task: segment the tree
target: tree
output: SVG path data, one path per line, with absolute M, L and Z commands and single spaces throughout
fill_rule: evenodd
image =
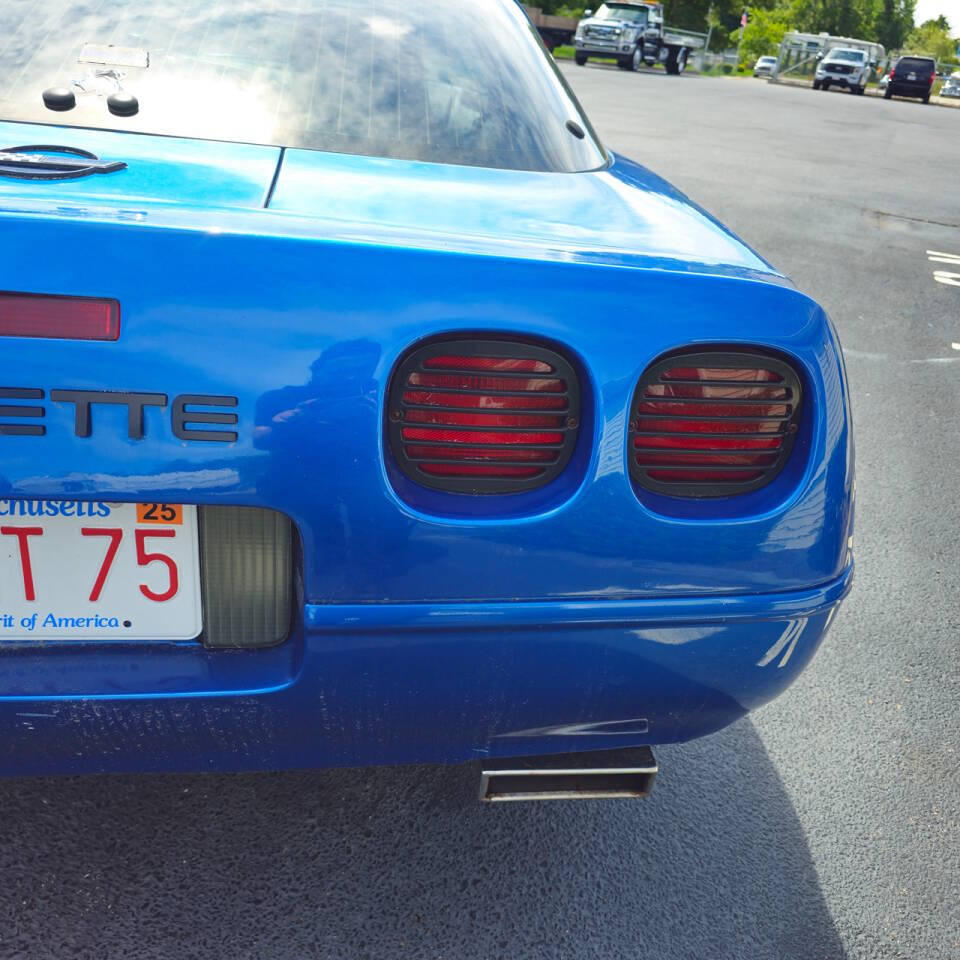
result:
M 884 45 L 886 51 L 899 50 L 903 45 L 908 33 L 913 29 L 913 17 L 915 0 L 882 0 L 874 18 L 874 34 L 878 42 Z
M 741 64 L 754 62 L 759 56 L 776 54 L 785 32 L 796 28 L 788 11 L 784 6 L 771 10 L 751 9 L 748 22 L 743 32 L 743 39 L 740 48 L 740 56 Z M 730 37 L 731 45 L 736 45 L 739 39 L 739 27 L 731 32 Z
M 953 61 L 958 41 L 949 36 L 949 25 L 943 16 L 934 20 L 929 20 L 909 33 L 903 45 L 904 52 L 923 54 L 935 57 L 938 61 Z
M 876 0 L 795 0 L 792 6 L 795 20 L 798 24 L 798 29 L 812 33 L 826 32 L 832 35 L 857 37 L 863 39 L 873 39 L 875 22 L 877 15 Z M 891 2 L 910 2 L 912 7 L 913 0 L 891 0 Z

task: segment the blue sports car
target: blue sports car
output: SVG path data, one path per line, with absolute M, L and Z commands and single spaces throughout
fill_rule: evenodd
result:
M 0 113 L 0 774 L 195 771 L 477 761 L 485 799 L 646 793 L 655 770 L 650 746 L 695 738 L 725 726 L 785 690 L 813 657 L 852 581 L 853 451 L 847 384 L 836 333 L 823 310 L 715 220 L 652 172 L 606 150 L 515 0 L 367 4 L 325 0 L 197 7 L 186 0 L 63 6 L 50 0 L 10 0 L 1 10 Z

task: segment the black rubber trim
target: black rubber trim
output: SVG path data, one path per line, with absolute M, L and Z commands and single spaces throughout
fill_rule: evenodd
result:
M 774 480 L 789 458 L 799 426 L 803 404 L 801 381 L 795 369 L 788 363 L 762 351 L 718 349 L 703 351 L 674 353 L 651 364 L 642 375 L 633 395 L 628 436 L 628 463 L 630 476 L 642 488 L 659 494 L 681 498 L 714 498 L 738 495 L 762 488 Z M 770 369 L 784 377 L 781 383 L 754 383 L 756 387 L 782 388 L 787 396 L 754 401 L 716 398 L 717 404 L 740 405 L 752 403 L 788 406 L 789 414 L 783 417 L 724 417 L 710 418 L 670 415 L 668 419 L 714 420 L 718 423 L 777 422 L 782 425 L 778 431 L 747 434 L 725 433 L 689 433 L 690 438 L 706 439 L 733 438 L 765 439 L 780 436 L 784 439 L 779 450 L 757 448 L 741 450 L 715 450 L 699 447 L 649 449 L 650 455 L 724 453 L 734 456 L 741 454 L 776 455 L 773 462 L 764 466 L 732 463 L 711 465 L 677 463 L 640 466 L 633 440 L 637 437 L 666 436 L 677 438 L 677 431 L 638 431 L 639 420 L 656 420 L 664 415 L 640 413 L 639 406 L 642 401 L 671 402 L 696 402 L 694 398 L 644 397 L 645 387 L 656 384 L 732 387 L 736 381 L 660 380 L 662 373 L 679 366 L 692 367 Z M 719 472 L 752 471 L 762 475 L 750 481 L 710 482 L 668 482 L 650 478 L 648 470 L 693 471 L 705 469 Z
M 126 161 L 102 161 L 97 155 L 82 149 L 58 145 L 26 145 L 0 149 L 0 176 L 19 179 L 44 180 L 59 180 L 76 179 L 99 173 L 110 173 L 127 168 Z
M 424 487 L 458 494 L 481 495 L 525 492 L 545 486 L 561 474 L 570 461 L 578 439 L 581 420 L 581 393 L 578 375 L 570 362 L 553 349 L 529 341 L 481 336 L 465 338 L 461 335 L 456 338 L 435 339 L 414 348 L 402 358 L 391 375 L 385 410 L 385 424 L 390 450 L 399 468 L 409 479 Z M 471 375 L 505 379 L 513 378 L 550 380 L 559 379 L 566 383 L 566 390 L 539 394 L 553 398 L 566 398 L 566 406 L 561 409 L 530 409 L 520 408 L 484 411 L 471 408 L 405 403 L 402 398 L 405 390 L 447 394 L 451 396 L 472 395 L 494 395 L 506 398 L 532 396 L 531 391 L 494 391 L 408 385 L 409 375 L 415 373 Z M 411 458 L 406 455 L 406 444 L 417 446 L 455 446 L 452 442 L 429 440 L 405 441 L 401 433 L 404 427 L 502 433 L 559 432 L 564 436 L 560 444 L 472 444 L 491 450 L 538 449 L 552 454 L 548 461 L 510 460 L 481 461 L 452 458 Z M 474 413 L 480 412 L 554 416 L 561 418 L 560 426 L 497 427 L 414 423 L 406 421 L 406 411 L 414 409 L 428 409 L 440 412 Z M 552 373 L 533 373 L 506 371 L 470 371 L 424 367 L 425 360 L 445 354 L 482 357 L 503 357 L 540 360 L 554 368 Z M 434 476 L 419 469 L 419 465 L 430 463 L 463 463 L 538 468 L 538 474 L 527 478 Z

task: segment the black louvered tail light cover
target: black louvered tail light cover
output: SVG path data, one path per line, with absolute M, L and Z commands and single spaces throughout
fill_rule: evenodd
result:
M 387 426 L 392 454 L 403 473 L 419 484 L 435 489 L 468 494 L 510 493 L 530 490 L 547 484 L 566 468 L 576 444 L 580 423 L 580 389 L 577 375 L 570 363 L 552 349 L 528 342 L 490 339 L 437 340 L 416 349 L 404 358 L 392 375 L 387 404 Z
M 745 493 L 772 482 L 788 460 L 799 425 L 802 403 L 801 382 L 793 367 L 780 360 L 758 352 L 714 352 L 682 353 L 654 363 L 645 371 L 633 398 L 629 436 L 629 460 L 631 476 L 643 489 L 678 497 L 717 497 Z

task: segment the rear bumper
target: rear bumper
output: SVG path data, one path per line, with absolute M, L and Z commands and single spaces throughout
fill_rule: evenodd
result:
M 0 775 L 127 771 L 250 770 L 397 763 L 458 763 L 481 756 L 518 756 L 683 741 L 715 731 L 776 696 L 792 682 L 813 656 L 852 580 L 852 565 L 837 579 L 807 591 L 730 597 L 533 603 L 307 605 L 295 635 L 277 648 L 255 651 L 208 651 L 196 644 L 98 648 L 71 646 L 7 650 L 0 708 Z
M 931 85 L 926 81 L 914 83 L 898 81 L 892 81 L 888 84 L 888 88 L 893 95 L 900 96 L 921 98 L 930 94 L 932 90 Z

